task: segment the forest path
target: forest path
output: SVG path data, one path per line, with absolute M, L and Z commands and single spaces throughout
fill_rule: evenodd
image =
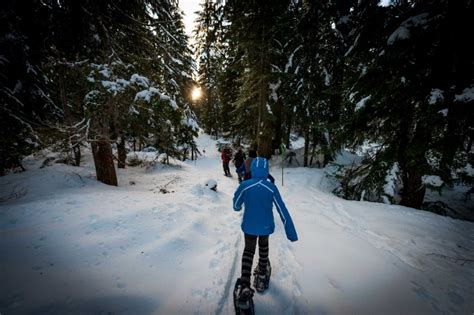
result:
M 119 187 L 111 187 L 97 182 L 91 155 L 86 150 L 81 168 L 57 164 L 40 169 L 43 158 L 32 158 L 25 163 L 27 172 L 0 177 L 1 196 L 8 194 L 13 186 L 26 193 L 0 204 L 0 258 L 2 285 L 0 289 L 0 312 L 7 314 L 82 314 L 99 313 L 134 314 L 233 314 L 232 290 L 240 271 L 240 261 L 244 243 L 240 226 L 242 213 L 232 211 L 232 196 L 238 185 L 237 177 L 224 177 L 216 142 L 206 135 L 199 135 L 198 148 L 206 153 L 196 161 L 175 161 L 169 166 L 131 167 L 118 171 Z M 271 171 L 295 224 L 299 239 L 295 244 L 287 241 L 281 221 L 275 211 L 275 232 L 270 238 L 270 259 L 272 263 L 272 277 L 269 291 L 254 296 L 256 314 L 345 314 L 349 313 L 466 314 L 473 311 L 474 269 L 470 260 L 474 259 L 474 224 L 404 207 L 340 199 L 332 194 L 324 169 L 298 168 L 284 169 L 284 186 L 281 186 L 281 169 L 272 165 Z M 218 182 L 217 193 L 204 186 L 209 178 Z
M 224 228 L 221 232 L 232 235 L 237 229 L 238 235 L 234 238 L 223 242 L 223 248 L 229 249 L 226 252 L 228 259 L 219 263 L 227 263 L 228 276 L 224 284 L 223 294 L 217 305 L 215 314 L 228 314 L 233 312 L 233 290 L 236 279 L 241 275 L 241 256 L 244 248 L 243 233 L 240 228 L 242 212 L 234 212 L 232 208 L 232 196 L 238 185 L 237 177 L 231 162 L 231 168 L 232 178 L 223 177 L 222 164 L 220 154 L 216 149 L 214 141 L 204 138 L 198 145 L 206 150 L 206 157 L 196 162 L 196 172 L 210 176 L 214 176 L 218 183 L 218 194 L 222 195 L 222 204 L 223 212 L 222 220 Z M 270 237 L 270 258 L 272 265 L 272 275 L 270 288 L 263 294 L 256 293 L 254 299 L 256 313 L 261 314 L 268 314 L 283 313 L 294 314 L 297 303 L 296 297 L 299 293 L 298 285 L 294 276 L 295 271 L 300 270 L 292 252 L 281 223 L 277 223 L 279 227 L 277 232 Z M 238 222 L 233 221 L 232 225 L 227 225 L 223 222 L 229 221 L 229 217 L 238 217 Z M 258 249 L 254 258 L 254 267 L 258 260 Z M 221 283 L 223 278 L 220 274 L 215 282 Z M 275 220 L 280 221 L 279 215 L 275 213 Z

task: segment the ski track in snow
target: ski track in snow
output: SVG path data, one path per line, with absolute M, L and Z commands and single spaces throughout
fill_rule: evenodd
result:
M 0 291 L 0 313 L 11 314 L 34 313 L 77 314 L 94 313 L 135 314 L 233 314 L 233 285 L 240 275 L 241 259 L 244 244 L 240 224 L 242 213 L 232 211 L 232 196 L 238 184 L 237 179 L 224 177 L 219 154 L 214 141 L 203 135 L 198 140 L 199 149 L 207 151 L 198 161 L 174 162 L 176 166 L 118 170 L 120 188 L 109 187 L 96 182 L 90 157 L 81 168 L 56 165 L 39 170 L 37 161 L 31 161 L 28 172 L 0 177 L 1 196 L 12 194 L 13 199 L 0 204 L 2 287 Z M 275 211 L 276 231 L 270 238 L 270 259 L 272 266 L 270 288 L 263 294 L 254 294 L 256 314 L 345 314 L 349 313 L 460 314 L 473 313 L 474 265 L 461 259 L 474 259 L 474 224 L 402 207 L 338 199 L 327 190 L 323 169 L 285 168 L 285 186 L 281 187 L 281 169 L 270 169 L 293 218 L 300 240 L 294 244 L 288 241 L 279 217 Z M 218 181 L 217 193 L 207 189 L 204 184 L 209 178 Z M 254 268 L 258 260 L 258 249 L 254 259 Z

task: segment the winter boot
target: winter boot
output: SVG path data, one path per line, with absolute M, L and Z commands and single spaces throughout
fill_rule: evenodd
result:
M 253 298 L 254 290 L 247 285 L 242 282 L 240 277 L 235 284 L 234 293 L 234 304 L 235 310 L 237 314 L 254 314 L 254 309 Z
M 254 286 L 257 292 L 262 293 L 267 289 L 268 289 L 270 280 L 271 272 L 271 267 L 270 262 L 269 260 L 266 269 L 261 272 L 258 265 L 257 266 L 254 270 Z

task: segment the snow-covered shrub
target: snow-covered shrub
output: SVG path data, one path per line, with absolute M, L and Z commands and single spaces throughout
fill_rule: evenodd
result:
M 158 162 L 157 162 L 161 155 L 157 152 L 146 152 L 141 151 L 137 152 L 134 152 L 127 154 L 127 158 L 126 161 L 127 165 L 132 167 L 137 166 L 143 167 L 150 168 L 154 167 Z
M 376 162 L 370 159 L 364 159 L 359 163 L 355 163 L 348 165 L 336 165 L 336 170 L 333 175 L 340 184 L 334 190 L 335 194 L 343 198 L 351 200 L 362 200 L 389 203 L 398 203 L 400 200 L 401 181 L 399 177 L 399 171 L 397 163 Z

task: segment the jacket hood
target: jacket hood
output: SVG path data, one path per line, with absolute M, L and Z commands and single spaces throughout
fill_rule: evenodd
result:
M 253 159 L 251 166 L 251 174 L 252 178 L 262 178 L 266 179 L 268 177 L 269 171 L 269 165 L 268 161 L 264 158 L 260 157 L 256 157 L 258 158 Z

